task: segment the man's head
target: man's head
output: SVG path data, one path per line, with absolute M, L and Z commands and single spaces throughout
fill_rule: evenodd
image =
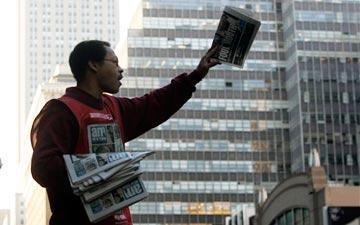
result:
M 88 71 L 88 65 L 89 61 L 96 62 L 100 62 L 105 58 L 106 52 L 106 48 L 104 47 L 110 47 L 110 44 L 107 42 L 96 40 L 87 40 L 89 41 L 84 41 L 77 44 L 71 53 L 69 57 L 69 61 L 70 67 L 75 79 L 77 82 L 81 82 L 85 75 L 87 69 Z
M 89 41 L 84 41 L 77 44 L 71 53 L 69 58 L 69 62 L 71 70 L 78 84 L 84 83 L 90 79 L 95 82 L 96 86 L 102 91 L 110 93 L 116 93 L 121 85 L 120 80 L 122 77 L 121 73 L 124 71 L 118 66 L 118 60 L 114 52 L 110 47 L 110 44 L 107 42 L 96 40 L 87 40 Z

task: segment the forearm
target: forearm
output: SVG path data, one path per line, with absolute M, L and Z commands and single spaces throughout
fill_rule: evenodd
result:
M 155 90 L 143 96 L 130 99 L 126 98 L 119 98 L 120 109 L 123 117 L 125 129 L 125 136 L 126 134 L 125 142 L 137 137 L 150 129 L 157 126 L 171 117 L 176 112 L 191 98 L 192 94 L 195 90 L 195 85 L 203 78 L 195 71 L 188 74 L 184 73 L 177 76 L 167 85 L 161 88 Z

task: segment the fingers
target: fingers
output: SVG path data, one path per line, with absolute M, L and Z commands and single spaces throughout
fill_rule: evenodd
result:
M 219 60 L 212 58 L 209 60 L 208 66 L 209 64 L 209 67 L 212 67 L 216 65 L 221 64 Z
M 214 44 L 207 50 L 206 54 L 210 52 L 212 49 L 216 48 L 218 44 Z
M 203 73 L 206 74 L 209 69 L 210 68 L 216 65 L 221 64 L 219 60 L 214 58 L 211 58 L 213 55 L 221 49 L 221 45 L 217 44 L 213 46 L 208 50 L 208 51 L 201 59 L 197 68 L 200 71 L 207 71 Z
M 206 57 L 210 58 L 212 56 L 217 52 L 220 50 L 221 46 L 222 45 L 217 44 L 213 46 L 208 50 L 208 51 L 205 56 Z

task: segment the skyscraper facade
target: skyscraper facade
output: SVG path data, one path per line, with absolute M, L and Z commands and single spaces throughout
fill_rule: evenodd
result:
M 360 40 L 360 1 L 341 1 L 335 0 L 319 1 L 287 0 L 282 4 L 283 14 L 283 22 L 286 58 L 286 83 L 289 103 L 290 133 L 290 145 L 292 160 L 292 172 L 304 172 L 307 165 L 310 149 L 315 148 L 319 151 L 321 164 L 325 167 L 330 180 L 352 183 L 359 185 L 360 181 L 359 159 L 360 133 L 360 66 L 359 62 Z
M 189 101 L 168 121 L 137 139 L 128 143 L 127 150 L 140 150 L 149 149 L 157 152 L 153 157 L 142 162 L 143 178 L 150 196 L 145 200 L 132 206 L 134 223 L 139 224 L 225 224 L 225 215 L 230 215 L 232 210 L 239 206 L 247 206 L 256 200 L 256 192 L 261 186 L 271 190 L 278 181 L 286 177 L 290 171 L 290 154 L 288 106 L 286 87 L 286 63 L 282 27 L 281 1 L 235 1 L 201 0 L 197 1 L 143 0 L 141 7 L 142 22 L 136 28 L 129 31 L 128 46 L 128 75 L 121 90 L 122 96 L 137 96 L 168 83 L 177 74 L 190 71 L 196 67 L 201 57 L 211 45 L 223 7 L 227 5 L 250 9 L 263 22 L 243 69 L 222 65 L 213 68 L 206 78 L 197 85 L 197 90 Z
M 119 1 L 113 0 L 79 0 L 77 1 L 65 0 L 43 1 L 33 0 L 20 1 L 22 18 L 21 19 L 21 29 L 25 32 L 21 36 L 23 46 L 20 50 L 23 52 L 22 63 L 24 67 L 21 72 L 21 99 L 25 101 L 22 107 L 22 119 L 24 119 L 30 108 L 38 84 L 48 81 L 56 65 L 59 64 L 67 63 L 69 54 L 73 48 L 78 42 L 89 39 L 99 39 L 109 41 L 114 47 L 117 43 L 119 36 Z

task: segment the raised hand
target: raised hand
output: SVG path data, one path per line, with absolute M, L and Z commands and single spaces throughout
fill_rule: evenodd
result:
M 217 59 L 211 58 L 216 52 L 220 50 L 221 46 L 219 45 L 215 45 L 211 47 L 207 52 L 201 59 L 196 69 L 202 76 L 203 77 L 207 74 L 210 68 L 216 65 L 221 64 Z

